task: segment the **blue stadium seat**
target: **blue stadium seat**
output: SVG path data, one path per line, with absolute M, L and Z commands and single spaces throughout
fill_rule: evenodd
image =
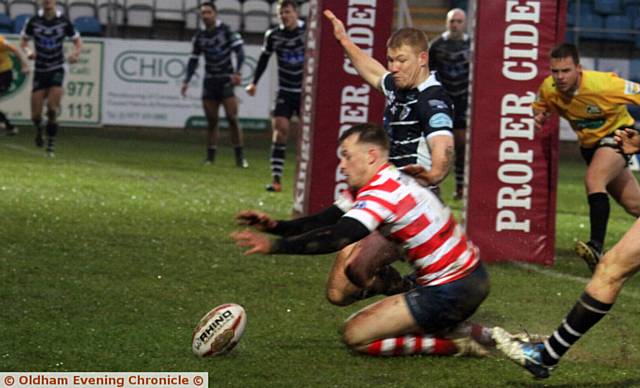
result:
M 608 29 L 631 30 L 633 25 L 631 17 L 624 15 L 608 15 L 605 20 L 605 28 Z M 614 32 L 607 32 L 605 35 L 606 39 L 623 42 L 634 42 L 634 36 L 632 33 Z
M 620 14 L 622 13 L 622 4 L 621 0 L 594 0 L 594 11 L 603 15 Z
M 629 79 L 635 82 L 640 82 L 640 59 L 632 59 L 631 61 L 630 59 L 629 70 Z
M 13 22 L 10 16 L 6 14 L 2 13 L 1 15 L 0 13 L 0 32 L 3 33 L 12 33 L 13 31 Z
M 604 18 L 600 15 L 596 13 L 592 12 L 591 4 L 587 3 L 583 3 L 580 7 L 580 13 L 579 28 L 587 28 L 604 29 Z M 588 39 L 599 40 L 604 38 L 603 32 L 593 31 L 586 31 L 580 33 L 580 39 Z
M 637 30 L 640 29 L 640 17 L 636 17 L 633 22 L 633 27 L 635 31 L 639 31 Z M 635 46 L 636 48 L 640 48 L 640 34 L 636 34 L 635 37 Z
M 24 25 L 29 19 L 32 15 L 28 14 L 20 14 L 15 17 L 13 21 L 13 32 L 19 34 L 17 33 L 21 33 L 22 30 Z
M 89 16 L 82 16 L 75 19 L 73 23 L 80 34 L 86 36 L 102 36 L 102 27 L 99 20 L 97 18 Z
M 575 26 L 576 12 L 575 2 L 571 1 L 568 6 L 566 17 L 566 22 L 568 26 Z
M 574 44 L 575 42 L 575 32 L 571 29 L 567 28 L 566 32 L 565 33 L 565 37 L 564 42 Z

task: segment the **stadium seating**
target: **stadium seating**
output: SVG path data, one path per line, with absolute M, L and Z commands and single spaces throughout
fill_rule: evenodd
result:
M 67 0 L 67 15 L 70 20 L 75 21 L 78 17 L 82 17 L 86 16 L 90 17 L 97 18 L 97 10 L 95 1 L 79 0 Z
M 592 4 L 588 3 L 581 3 L 579 11 L 580 12 L 579 19 L 579 28 L 583 28 L 601 30 L 604 28 L 604 18 L 599 14 L 594 12 Z M 604 38 L 604 34 L 600 31 L 585 31 L 580 33 L 580 39 L 589 39 L 598 40 Z
M 160 20 L 178 22 L 184 22 L 185 5 L 183 1 L 169 0 L 155 0 L 154 9 L 154 15 L 153 13 L 154 20 Z
M 277 2 L 273 2 L 271 5 L 271 24 L 274 25 L 278 25 L 280 22 L 278 11 Z
M 7 14 L 8 16 L 8 8 L 6 3 L 5 0 L 0 0 L 0 14 Z
M 8 14 L 14 18 L 14 24 L 16 18 L 20 15 L 35 15 L 37 11 L 37 3 L 33 0 L 11 0 L 11 2 L 7 3 L 8 7 Z
M 17 34 L 21 33 L 25 23 L 34 15 L 31 14 L 22 14 L 14 17 L 13 22 L 13 32 Z
M 612 30 L 631 30 L 633 25 L 632 20 L 629 16 L 625 15 L 608 15 L 605 20 L 605 28 Z M 625 32 L 607 32 L 605 35 L 605 39 L 622 42 L 634 42 L 634 38 L 633 34 Z
M 13 32 L 13 22 L 11 18 L 8 14 L 4 13 L 0 13 L 0 33 L 9 33 Z
M 233 31 L 240 31 L 242 24 L 242 5 L 239 0 L 217 0 L 215 2 L 217 9 L 218 13 L 218 17 L 221 21 L 230 26 Z
M 307 1 L 308 2 L 301 3 L 299 7 L 299 16 L 302 18 L 306 20 L 307 16 L 308 18 L 309 10 L 309 2 Z
M 105 26 L 109 25 L 109 19 L 116 27 L 120 27 L 124 25 L 125 13 L 124 4 L 124 0 L 97 0 L 98 14 L 98 18 L 101 24 L 101 25 Z
M 126 15 L 125 20 L 128 27 L 137 27 L 150 28 L 153 26 L 154 0 L 127 0 L 125 4 Z
M 93 36 L 97 37 L 102 36 L 102 27 L 98 19 L 92 16 L 80 16 L 73 20 L 73 22 L 78 32 L 83 36 Z
M 270 5 L 266 2 L 262 0 L 246 0 L 243 6 L 243 18 L 244 32 L 253 33 L 264 33 L 269 28 L 271 23 L 270 18 Z
M 621 0 L 594 0 L 593 8 L 595 12 L 605 15 L 617 14 L 621 14 L 623 9 Z

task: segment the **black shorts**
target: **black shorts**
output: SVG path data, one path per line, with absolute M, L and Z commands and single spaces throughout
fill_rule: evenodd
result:
M 587 166 L 589 166 L 594 155 L 597 149 L 601 147 L 608 147 L 612 148 L 617 151 L 627 164 L 630 162 L 632 155 L 627 155 L 623 154 L 620 148 L 614 138 L 614 133 L 611 133 L 600 139 L 596 145 L 592 148 L 588 148 L 580 147 L 580 151 L 584 161 L 586 162 Z
M 462 98 L 454 98 L 453 100 L 454 106 L 454 110 L 453 129 L 466 129 L 467 125 L 467 113 L 468 103 L 466 95 Z
M 228 98 L 235 96 L 234 91 L 234 86 L 231 81 L 230 77 L 210 77 L 204 79 L 202 90 L 202 100 L 210 100 L 221 101 Z
M 5 94 L 9 89 L 13 80 L 13 74 L 12 70 L 8 70 L 1 73 L 0 74 L 0 96 Z
M 272 113 L 274 117 L 285 117 L 289 119 L 294 115 L 299 116 L 300 114 L 300 109 L 301 93 L 296 92 L 278 91 L 275 103 L 275 107 Z
M 452 328 L 471 317 L 489 294 L 489 276 L 481 263 L 472 273 L 465 277 L 443 285 L 418 287 L 406 293 L 405 297 L 412 315 L 418 324 L 429 334 L 437 334 Z
M 43 72 L 34 72 L 34 76 L 33 80 L 32 89 L 33 92 L 40 90 L 45 90 L 54 87 L 62 87 L 64 80 L 65 72 L 63 68 L 61 68 L 56 70 Z

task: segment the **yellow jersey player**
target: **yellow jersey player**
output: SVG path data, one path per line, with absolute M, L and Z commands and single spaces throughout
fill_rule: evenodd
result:
M 4 95 L 9 89 L 13 81 L 13 67 L 14 65 L 12 57 L 13 56 L 17 57 L 21 62 L 21 72 L 25 74 L 29 72 L 29 68 L 27 59 L 15 45 L 8 43 L 3 35 L 0 35 L 0 97 Z M 16 127 L 11 123 L 6 115 L 0 110 L 0 123 L 2 123 L 8 135 L 15 135 L 18 131 Z
M 588 167 L 585 176 L 585 185 L 588 197 L 591 233 L 589 242 L 578 241 L 575 248 L 577 254 L 585 260 L 592 272 L 602 255 L 610 209 L 608 195 L 612 196 L 627 212 L 636 217 L 640 216 L 640 186 L 627 166 L 629 158 L 622 153 L 614 138 L 614 132 L 620 128 L 633 127 L 635 122 L 627 111 L 626 104 L 640 105 L 640 85 L 623 79 L 612 73 L 583 70 L 580 64 L 579 53 L 574 45 L 564 43 L 552 48 L 550 55 L 551 75 L 543 81 L 533 108 L 536 128 L 540 129 L 550 115 L 555 113 L 568 120 L 572 128 L 577 134 L 582 155 Z

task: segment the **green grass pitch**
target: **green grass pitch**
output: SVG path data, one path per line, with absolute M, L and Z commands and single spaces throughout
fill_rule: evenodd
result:
M 228 139 L 223 136 L 216 165 L 203 166 L 204 149 L 202 133 L 154 130 L 63 129 L 59 140 L 56 159 L 48 159 L 33 144 L 33 133 L 27 128 L 16 137 L 0 137 L 0 371 L 208 371 L 211 387 L 492 387 L 539 386 L 524 371 L 498 355 L 482 359 L 420 356 L 374 359 L 353 354 L 340 343 L 339 330 L 343 321 L 368 301 L 344 308 L 332 306 L 324 298 L 324 286 L 333 256 L 243 256 L 227 237 L 234 228 L 233 215 L 239 210 L 255 207 L 284 218 L 290 213 L 294 157 L 293 147 L 289 147 L 284 194 L 266 193 L 264 186 L 269 180 L 268 158 L 270 141 L 266 134 L 248 134 L 247 154 L 251 169 L 236 169 Z M 530 332 L 549 334 L 573 305 L 589 275 L 585 266 L 572 252 L 574 239 L 588 237 L 588 210 L 582 182 L 584 167 L 571 146 L 562 148 L 557 220 L 557 264 L 544 272 L 511 264 L 491 265 L 492 293 L 475 317 L 476 321 L 517 331 L 524 327 Z M 640 386 L 640 279 L 630 280 L 611 314 L 575 346 L 544 385 L 568 387 L 599 387 Z M 228 355 L 200 360 L 191 354 L 191 332 L 201 316 L 210 309 L 227 301 L 243 304 L 249 317 L 246 332 L 239 345 Z M 611 246 L 634 221 L 613 202 L 607 245 Z M 451 198 L 452 177 L 447 179 L 443 189 L 445 201 Z M 460 203 L 451 204 L 459 213 Z

